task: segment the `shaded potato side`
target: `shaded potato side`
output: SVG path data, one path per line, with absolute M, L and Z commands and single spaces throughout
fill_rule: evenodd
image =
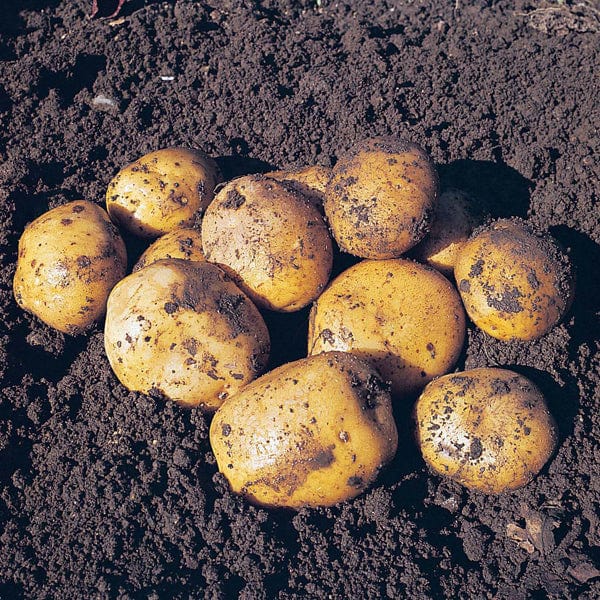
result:
M 73 335 L 83 332 L 104 315 L 108 296 L 114 285 L 125 275 L 127 260 L 125 244 L 104 210 L 92 202 L 80 200 L 71 202 L 48 211 L 27 225 L 19 241 L 17 265 L 13 283 L 14 296 L 20 307 L 35 315 L 48 325 L 62 332 Z
M 165 234 L 152 243 L 141 256 L 133 268 L 133 273 L 161 259 L 166 259 L 175 258 L 202 262 L 206 260 L 202 249 L 202 244 L 201 233 L 199 229 L 179 227 Z
M 299 508 L 305 506 L 329 506 L 356 496 L 374 481 L 381 467 L 390 461 L 396 453 L 398 435 L 392 412 L 389 391 L 377 374 L 368 364 L 347 353 L 331 352 L 289 363 L 264 375 L 227 400 L 215 414 L 210 430 L 210 440 L 220 471 L 225 475 L 234 491 L 261 505 Z
M 133 234 L 143 237 L 157 237 L 166 233 L 177 227 L 194 225 L 199 222 L 204 211 L 213 198 L 215 186 L 220 180 L 220 173 L 214 160 L 199 150 L 175 147 L 162 149 L 146 154 L 121 170 L 109 184 L 106 196 L 107 209 L 113 221 Z
M 531 340 L 539 338 L 556 325 L 571 304 L 574 287 L 574 276 L 568 256 L 561 250 L 550 234 L 539 235 L 524 221 L 515 218 L 498 220 L 477 230 L 459 251 L 455 268 L 455 276 L 458 288 L 469 316 L 476 325 L 491 336 L 503 340 Z
M 457 292 L 450 282 L 434 269 L 406 259 L 391 259 L 378 261 L 365 260 L 344 271 L 333 281 L 313 305 L 309 318 L 308 351 L 311 355 L 333 350 L 350 352 L 369 361 L 391 385 L 394 395 L 409 396 L 419 391 L 435 377 L 447 373 L 459 357 L 465 337 L 465 314 Z
M 524 486 L 539 472 L 554 451 L 557 441 L 556 425 L 541 393 L 531 381 L 512 371 L 494 368 L 480 368 L 441 377 L 428 384 L 415 405 L 416 438 L 425 460 L 437 473 L 453 479 L 469 488 L 496 494 Z
M 331 176 L 331 169 L 327 167 L 319 165 L 314 165 L 295 170 L 282 170 L 265 173 L 265 177 L 286 183 L 313 201 L 317 207 L 322 207 L 323 202 L 327 185 Z
M 468 239 L 475 228 L 480 225 L 483 219 L 482 212 L 477 208 L 475 199 L 463 191 L 455 189 L 449 189 L 440 194 L 436 213 L 429 232 L 421 242 L 413 248 L 411 255 L 418 260 L 427 264 L 441 272 L 448 277 L 453 276 L 454 268 L 459 250 Z
M 328 282 L 332 266 L 332 242 L 324 219 L 316 207 L 304 196 L 280 182 L 258 175 L 240 177 L 222 188 L 206 211 L 202 226 L 203 249 L 207 260 L 224 268 L 259 307 L 285 312 L 295 311 L 304 307 L 320 294 Z
M 199 406 L 208 411 L 216 409 L 226 397 L 251 381 L 263 371 L 267 363 L 269 350 L 268 330 L 258 310 L 241 290 L 215 265 L 178 259 L 160 260 L 125 278 L 113 290 L 108 301 L 105 329 L 105 348 L 110 364 L 119 380 L 129 389 L 152 395 L 161 395 L 189 406 Z
M 421 241 L 428 231 L 437 204 L 438 186 L 438 176 L 431 159 L 421 147 L 413 143 L 387 137 L 371 138 L 358 144 L 342 157 L 334 167 L 325 194 L 324 207 L 333 235 L 342 250 L 362 258 L 381 259 L 398 257 Z

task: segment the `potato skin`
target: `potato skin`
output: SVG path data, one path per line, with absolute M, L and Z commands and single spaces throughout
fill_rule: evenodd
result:
M 463 191 L 455 189 L 447 189 L 439 197 L 437 210 L 429 232 L 425 238 L 412 250 L 411 255 L 419 261 L 425 263 L 441 272 L 448 277 L 452 277 L 457 256 L 460 249 L 472 233 L 475 228 L 480 225 L 483 219 L 482 211 L 478 210 L 474 199 Z
M 356 256 L 372 259 L 382 259 L 398 257 L 420 242 L 429 230 L 431 220 L 437 204 L 438 186 L 438 176 L 431 159 L 423 149 L 416 144 L 389 137 L 380 137 L 370 139 L 358 144 L 339 160 L 332 170 L 332 176 L 327 186 L 324 202 L 324 209 L 334 237 L 342 250 Z
M 181 226 L 191 226 L 199 222 L 204 211 L 213 198 L 215 186 L 221 180 L 216 162 L 201 151 L 183 148 L 165 148 L 146 154 L 120 171 L 109 184 L 106 196 L 107 210 L 113 221 L 131 233 L 142 237 L 155 238 Z
M 477 326 L 491 336 L 501 340 L 534 340 L 547 333 L 562 317 L 571 304 L 574 287 L 574 277 L 569 259 L 549 234 L 539 235 L 526 223 L 519 219 L 501 219 L 475 231 L 458 253 L 455 269 L 455 278 L 468 315 Z
M 323 202 L 327 185 L 331 176 L 331 168 L 319 165 L 314 165 L 294 170 L 282 170 L 265 173 L 266 177 L 289 184 L 295 189 L 306 196 L 314 202 L 316 206 L 322 207 Z
M 291 312 L 301 309 L 317 297 L 327 284 L 332 266 L 332 242 L 324 219 L 315 206 L 301 194 L 280 182 L 258 175 L 253 175 L 235 179 L 222 188 L 206 211 L 202 226 L 203 249 L 208 261 L 218 264 L 227 270 L 237 283 L 259 307 L 284 312 Z
M 179 227 L 165 234 L 152 243 L 140 257 L 133 268 L 133 273 L 161 259 L 177 258 L 191 261 L 202 262 L 206 260 L 202 249 L 202 244 L 201 233 L 199 229 Z
M 389 392 L 375 371 L 366 363 L 347 353 L 331 352 L 289 363 L 266 374 L 227 400 L 215 414 L 210 430 L 210 440 L 220 470 L 228 480 L 232 490 L 261 505 L 277 507 L 329 506 L 354 497 L 374 481 L 381 467 L 392 459 L 396 452 L 398 436 L 392 413 Z
M 426 463 L 440 474 L 455 480 L 468 488 L 492 494 L 497 494 L 524 486 L 538 473 L 553 453 L 557 442 L 556 425 L 538 388 L 526 378 L 509 370 L 493 368 L 479 368 L 438 378 L 426 387 L 415 405 L 416 438 Z
M 79 200 L 51 209 L 27 225 L 19 241 L 17 266 L 13 284 L 14 296 L 20 307 L 34 314 L 50 327 L 75 336 L 87 329 L 104 315 L 108 296 L 112 288 L 125 274 L 127 261 L 126 250 L 123 240 L 103 209 L 92 202 Z
M 161 395 L 189 406 L 198 406 L 206 411 L 214 411 L 228 395 L 236 391 L 260 374 L 267 364 L 269 349 L 269 335 L 261 314 L 242 291 L 215 265 L 178 259 L 162 259 L 126 277 L 113 290 L 108 301 L 105 329 L 105 348 L 110 364 L 121 383 L 129 389 L 152 395 Z
M 348 351 L 369 361 L 391 385 L 393 394 L 399 396 L 411 396 L 418 392 L 435 377 L 447 373 L 459 357 L 465 337 L 465 314 L 457 292 L 449 281 L 434 269 L 406 259 L 390 259 L 379 261 L 362 261 L 340 274 L 314 303 L 309 319 L 308 350 L 311 355 L 333 350 Z

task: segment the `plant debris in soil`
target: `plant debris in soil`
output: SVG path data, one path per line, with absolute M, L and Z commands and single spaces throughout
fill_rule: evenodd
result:
M 599 315 L 600 211 L 598 207 L 599 156 L 597 70 L 600 42 L 592 3 L 548 2 L 541 6 L 525 0 L 492 2 L 307 0 L 133 1 L 99 5 L 98 17 L 112 10 L 119 19 L 90 19 L 90 0 L 34 0 L 4 5 L 0 29 L 0 376 L 0 597 L 59 598 L 422 598 L 600 598 L 600 391 Z M 83 198 L 103 204 L 107 185 L 120 168 L 145 153 L 172 144 L 199 148 L 217 158 L 225 177 L 312 164 L 330 165 L 355 142 L 374 135 L 406 136 L 426 148 L 437 164 L 443 188 L 460 188 L 485 203 L 494 217 L 518 216 L 552 232 L 568 250 L 577 269 L 576 298 L 564 321 L 536 343 L 500 342 L 469 326 L 468 341 L 457 368 L 505 365 L 531 378 L 545 394 L 561 430 L 558 450 L 539 476 L 522 490 L 496 497 L 470 492 L 427 471 L 410 438 L 410 405 L 395 406 L 402 441 L 396 460 L 364 495 L 334 508 L 293 512 L 258 509 L 230 493 L 216 466 L 208 441 L 208 419 L 201 412 L 125 390 L 114 377 L 105 358 L 101 325 L 86 336 L 66 337 L 19 310 L 11 294 L 17 243 L 25 225 L 50 207 Z M 274 363 L 304 355 L 307 313 L 265 316 L 273 332 Z M 139 241 L 129 240 L 130 265 L 144 249 Z

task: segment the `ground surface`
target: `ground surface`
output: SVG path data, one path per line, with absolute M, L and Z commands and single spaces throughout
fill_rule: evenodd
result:
M 85 598 L 384 598 L 596 598 L 600 596 L 600 372 L 598 335 L 600 241 L 598 71 L 600 19 L 591 2 L 341 1 L 244 0 L 211 2 L 130 0 L 116 19 L 88 19 L 92 0 L 27 0 L 4 4 L 0 21 L 0 240 L 2 257 L 0 323 L 0 597 Z M 371 491 L 334 509 L 293 512 L 260 510 L 231 495 L 217 473 L 207 440 L 207 419 L 200 414 L 128 392 L 113 377 L 102 350 L 102 327 L 80 338 L 63 337 L 17 309 L 10 292 L 17 242 L 24 225 L 49 207 L 81 197 L 102 203 L 107 184 L 120 167 L 147 151 L 174 144 L 198 147 L 219 158 L 226 175 L 314 163 L 329 165 L 357 139 L 387 133 L 410 137 L 427 147 L 438 165 L 443 185 L 464 187 L 489 205 L 494 215 L 519 215 L 549 229 L 570 249 L 578 270 L 577 298 L 566 320 L 541 340 L 530 344 L 499 343 L 470 327 L 467 346 L 459 366 L 511 365 L 543 388 L 560 426 L 560 448 L 542 474 L 522 491 L 496 498 L 472 493 L 428 473 L 414 449 L 406 421 L 407 407 L 396 407 L 402 441 L 399 456 Z M 271 317 L 277 361 L 302 355 L 304 314 L 294 318 Z M 118 4 L 99 1 L 101 17 Z

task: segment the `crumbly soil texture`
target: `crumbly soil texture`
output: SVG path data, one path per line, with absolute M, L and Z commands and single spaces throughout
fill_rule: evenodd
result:
M 92 0 L 30 0 L 3 3 L 0 30 L 0 598 L 299 598 L 600 598 L 600 367 L 598 340 L 600 239 L 598 74 L 600 43 L 598 4 L 588 1 L 308 0 L 127 0 L 114 17 L 118 2 L 98 0 L 98 14 L 91 20 Z M 218 472 L 208 441 L 209 417 L 162 400 L 127 391 L 112 374 L 103 350 L 102 324 L 81 337 L 64 336 L 17 308 L 11 292 L 18 239 L 26 224 L 49 208 L 81 197 L 103 205 L 106 186 L 120 168 L 147 152 L 172 144 L 200 148 L 216 158 L 226 177 L 311 164 L 332 165 L 353 143 L 376 134 L 407 137 L 428 149 L 437 165 L 442 186 L 464 189 L 485 204 L 494 217 L 518 216 L 550 231 L 569 251 L 577 270 L 577 297 L 563 322 L 537 342 L 502 343 L 469 326 L 466 346 L 457 368 L 494 365 L 511 368 L 531 378 L 544 392 L 561 431 L 557 451 L 539 476 L 522 490 L 496 497 L 470 492 L 427 471 L 413 443 L 408 402 L 394 407 L 401 437 L 399 455 L 370 489 L 354 500 L 329 509 L 275 510 L 254 507 L 232 494 Z M 304 355 L 307 311 L 294 315 L 266 315 L 273 337 L 273 365 Z M 127 240 L 131 265 L 143 249 L 141 242 Z

